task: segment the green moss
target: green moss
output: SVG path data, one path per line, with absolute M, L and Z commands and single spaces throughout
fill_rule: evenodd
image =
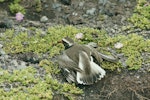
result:
M 57 80 L 52 78 L 51 73 L 47 73 L 42 80 L 40 77 L 41 76 L 35 77 L 35 76 L 37 72 L 35 68 L 31 67 L 27 67 L 26 69 L 19 70 L 15 70 L 12 75 L 11 73 L 10 73 L 6 70 L 4 70 L 0 69 L 1 76 L 0 80 L 0 84 L 7 83 L 9 84 L 17 82 L 17 83 L 19 82 L 18 86 L 12 87 L 9 92 L 8 90 L 7 92 L 1 88 L 0 89 L 0 99 L 8 100 L 11 98 L 12 100 L 21 99 L 37 100 L 41 99 L 45 99 L 50 100 L 52 99 L 54 94 L 57 93 L 57 94 L 61 94 L 68 98 L 74 98 L 74 100 L 76 96 L 82 94 L 83 92 L 82 90 L 74 86 L 76 85 L 72 84 L 66 84 L 68 83 L 62 84 L 57 81 Z
M 117 53 L 123 53 L 126 58 L 127 58 L 126 63 L 130 70 L 131 69 L 139 69 L 141 66 L 143 62 L 143 58 L 142 58 L 141 54 L 145 52 L 150 52 L 150 46 L 149 48 L 150 42 L 150 40 L 146 40 L 141 36 L 135 34 L 131 34 L 127 36 L 123 35 L 121 35 L 111 38 L 111 37 L 107 39 L 106 40 L 105 45 L 106 47 L 109 46 L 117 51 Z M 119 42 L 123 44 L 123 47 L 120 49 L 116 49 L 114 48 L 114 44 L 116 43 Z M 117 65 L 115 65 L 111 64 L 114 66 L 113 68 L 117 67 Z M 119 63 L 119 65 L 118 68 L 120 65 Z
M 13 0 L 14 3 L 19 3 L 23 0 Z
M 57 80 L 53 80 L 51 76 L 50 75 L 46 75 L 46 81 L 49 85 L 50 83 L 50 88 L 55 91 L 57 91 L 57 94 L 62 94 L 70 100 L 76 100 L 77 96 L 83 93 L 84 92 L 73 84 L 63 83 L 65 84 L 60 84 Z
M 130 19 L 129 17 L 129 21 L 133 23 L 135 27 L 138 27 L 142 29 L 150 29 L 150 5 L 148 1 L 149 0 L 138 0 L 138 2 L 136 3 L 138 3 L 134 11 L 134 13 Z
M 46 60 L 45 58 L 44 60 L 40 61 L 39 66 L 40 66 L 46 69 L 46 73 L 47 73 L 51 74 L 49 73 L 54 74 L 58 74 L 59 70 L 60 71 L 56 65 L 55 63 L 54 65 L 54 62 Z
M 126 63 L 130 70 L 131 69 L 136 69 L 140 68 L 142 63 L 143 63 L 143 59 L 141 55 L 142 52 L 150 52 L 149 46 L 147 45 L 150 45 L 150 40 L 146 40 L 141 36 L 135 34 L 131 34 L 127 36 L 123 35 L 119 35 L 115 37 L 109 37 L 106 33 L 106 32 L 102 30 L 98 30 L 91 28 L 76 28 L 72 26 L 56 26 L 54 27 L 49 27 L 47 31 L 46 35 L 42 36 L 41 31 L 42 30 L 35 30 L 35 32 L 33 36 L 29 35 L 29 33 L 25 32 L 21 32 L 16 34 L 14 30 L 7 30 L 5 34 L 7 36 L 2 37 L 1 40 L 5 41 L 4 49 L 9 53 L 31 52 L 34 52 L 40 55 L 41 54 L 45 53 L 49 54 L 49 58 L 50 58 L 60 53 L 64 48 L 64 47 L 61 42 L 60 44 L 59 42 L 62 38 L 68 36 L 72 38 L 77 42 L 81 44 L 86 44 L 90 42 L 94 42 L 98 43 L 99 46 L 103 48 L 111 47 L 111 48 L 116 50 L 118 54 L 119 53 L 123 53 L 126 58 L 127 58 Z M 103 61 L 102 64 L 104 68 L 113 70 L 122 66 L 120 62 L 116 63 L 111 63 L 107 61 Z M 52 70 L 58 72 L 57 68 L 50 67 L 53 69 L 47 68 L 50 66 L 55 66 L 52 64 L 53 63 L 46 60 L 42 60 L 40 63 L 40 66 L 44 66 L 47 70 L 48 72 Z M 75 39 L 75 35 L 80 32 L 84 34 L 84 38 L 81 40 L 79 40 Z M 115 49 L 114 46 L 115 42 L 116 43 L 119 42 L 123 43 L 123 48 L 119 49 Z M 105 54 L 110 55 L 110 52 L 108 52 L 103 50 L 99 51 Z M 94 38 L 95 35 L 98 38 Z M 25 42 L 28 45 L 24 45 Z
M 47 33 L 45 36 L 40 36 L 42 35 L 40 30 L 35 30 L 35 32 L 34 36 L 32 36 L 26 32 L 23 32 L 17 33 L 13 30 L 8 30 L 5 32 L 5 36 L 2 38 L 0 38 L 4 40 L 2 41 L 5 41 L 5 45 L 4 48 L 6 52 L 11 53 L 28 52 L 34 52 L 38 54 L 47 53 L 49 53 L 50 58 L 51 57 L 57 54 L 59 54 L 60 51 L 64 49 L 63 45 L 61 43 L 57 43 L 62 40 L 63 37 L 68 36 L 72 38 L 77 42 L 82 43 L 87 43 L 91 41 L 99 42 L 97 41 L 100 40 L 98 39 L 103 40 L 106 38 L 106 33 L 103 31 L 96 30 L 91 28 L 86 28 L 78 29 L 74 27 L 70 26 L 62 27 L 64 26 L 54 26 L 56 27 L 52 27 L 48 28 Z M 85 36 L 83 41 L 77 41 L 74 37 L 76 36 L 74 35 L 80 32 L 82 32 Z M 98 36 L 98 38 L 93 38 L 92 34 L 97 34 Z M 25 42 L 28 45 L 24 45 Z
M 41 0 L 35 0 L 36 4 L 36 11 L 38 12 L 42 11 L 42 7 Z
M 9 6 L 9 8 L 11 12 L 11 13 L 15 13 L 20 12 L 23 14 L 25 14 L 25 10 L 24 7 L 17 3 L 11 3 Z
M 37 83 L 37 81 L 40 81 L 35 79 L 33 74 L 35 74 L 36 70 L 34 68 L 30 67 L 29 67 L 25 69 L 24 69 L 20 71 L 21 70 L 16 70 L 12 73 L 14 74 L 7 73 L 9 72 L 1 69 L 0 71 L 3 73 L 3 77 L 1 77 L 0 82 L 5 82 L 3 81 L 12 82 L 20 82 L 24 85 L 26 85 L 30 83 Z
M 25 14 L 27 9 L 25 7 L 28 5 L 25 5 L 25 1 L 24 0 L 13 0 L 8 2 L 10 2 L 10 3 L 9 7 L 8 5 L 10 12 L 14 14 L 15 13 L 22 12 L 20 13 Z M 30 1 L 26 1 L 28 4 L 31 4 L 31 6 L 35 7 L 35 8 L 37 12 L 41 12 L 42 10 L 42 5 L 41 0 L 33 0 L 32 3 Z M 9 1 L 7 0 L 0 0 L 0 2 Z
M 0 0 L 0 2 L 4 2 L 6 0 Z

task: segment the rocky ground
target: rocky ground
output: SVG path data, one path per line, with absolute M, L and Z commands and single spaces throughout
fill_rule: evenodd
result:
M 148 30 L 137 29 L 133 30 L 124 30 L 121 28 L 128 25 L 132 25 L 128 22 L 128 18 L 132 16 L 135 7 L 137 3 L 133 0 L 85 0 L 58 0 L 60 1 L 54 0 L 41 0 L 43 8 L 41 13 L 37 13 L 34 7 L 28 1 L 26 5 L 27 7 L 27 12 L 22 23 L 15 21 L 14 15 L 10 15 L 8 8 L 4 7 L 9 3 L 7 2 L 0 4 L 0 11 L 1 9 L 0 15 L 1 19 L 0 20 L 1 24 L 0 25 L 0 31 L 2 35 L 6 28 L 15 28 L 15 30 L 19 32 L 21 31 L 25 31 L 27 27 L 33 26 L 42 29 L 44 34 L 47 27 L 58 25 L 72 25 L 78 27 L 83 27 L 85 26 L 101 30 L 102 29 L 107 31 L 110 36 L 115 36 L 119 34 L 129 34 L 133 32 L 140 35 L 145 36 L 145 40 L 150 38 L 150 31 Z M 130 71 L 126 69 L 122 70 L 121 72 L 115 71 L 106 70 L 107 74 L 106 77 L 94 85 L 88 86 L 77 85 L 77 87 L 83 89 L 84 93 L 83 95 L 78 97 L 78 100 L 101 100 L 99 99 L 108 100 L 150 100 L 150 73 L 146 70 L 150 70 L 150 66 L 148 62 L 148 64 L 143 64 L 142 68 L 138 70 Z M 8 70 L 11 72 L 15 69 L 22 69 L 26 67 L 31 64 L 36 67 L 41 58 L 38 58 L 38 56 L 32 53 L 18 54 L 14 55 L 8 54 L 3 50 L 3 41 L 0 41 L 0 67 Z M 9 88 L 7 84 L 4 84 L 0 86 L 9 92 Z M 65 100 L 62 96 L 57 97 L 56 95 L 53 100 Z M 41 76 L 45 73 L 43 69 L 37 68 Z M 4 14 L 7 15 L 6 20 L 3 20 Z M 150 54 L 142 55 L 149 58 Z

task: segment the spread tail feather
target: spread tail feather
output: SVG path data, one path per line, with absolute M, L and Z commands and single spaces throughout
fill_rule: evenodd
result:
M 93 63 L 93 59 L 91 56 L 91 61 L 89 61 L 90 65 L 91 66 L 85 66 L 84 63 L 86 62 L 82 62 L 83 61 L 81 58 L 81 62 L 82 63 L 79 63 L 79 67 L 84 71 L 82 72 L 77 72 L 77 78 L 76 76 L 77 80 L 77 81 L 79 84 L 88 85 L 92 84 L 96 82 L 105 76 L 106 73 L 104 69 L 102 69 L 99 65 L 94 62 Z M 91 67 L 89 69 L 91 70 L 89 72 L 91 73 L 86 73 L 86 70 L 84 70 L 84 67 Z
M 93 62 L 90 63 L 93 65 L 91 71 L 91 73 L 87 75 L 88 74 L 77 72 L 77 81 L 79 84 L 88 85 L 95 83 L 99 80 L 102 80 L 100 79 L 104 77 L 106 73 L 104 69 L 103 69 L 99 66 Z

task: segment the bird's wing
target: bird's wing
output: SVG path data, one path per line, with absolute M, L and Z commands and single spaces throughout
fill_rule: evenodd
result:
M 77 71 L 82 72 L 82 71 L 78 66 L 78 64 L 71 59 L 64 53 L 63 55 L 58 56 L 58 60 L 57 58 L 59 65 L 63 68 L 65 68 L 69 70 Z
M 98 63 L 99 65 L 103 60 L 101 56 L 98 51 L 94 48 L 88 45 L 84 45 L 90 49 L 90 53 L 92 53 L 90 55 L 94 58 L 94 62 Z M 95 62 L 95 60 L 96 60 L 96 61 Z
M 63 74 L 66 79 L 69 83 L 75 82 L 76 84 L 76 72 L 82 72 L 82 71 L 78 66 L 78 64 L 71 59 L 65 54 L 61 55 L 60 55 L 57 60 L 58 60 L 58 62 L 61 68 L 62 68 Z
M 66 79 L 69 83 L 76 82 L 74 83 L 78 82 L 76 80 L 76 73 L 73 71 L 68 70 L 67 68 L 63 68 L 62 71 L 62 73 Z

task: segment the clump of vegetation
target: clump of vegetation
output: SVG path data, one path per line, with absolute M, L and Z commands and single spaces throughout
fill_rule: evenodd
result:
M 37 12 L 41 12 L 42 11 L 42 7 L 41 0 L 36 0 L 36 10 Z
M 0 2 L 4 2 L 6 0 L 0 0 Z
M 134 24 L 134 26 L 142 29 L 150 29 L 150 5 L 148 1 L 149 0 L 138 0 L 137 5 L 134 11 L 134 13 L 130 19 L 128 20 Z
M 6 46 L 4 48 L 6 52 L 11 53 L 28 52 L 33 52 L 39 54 L 45 53 L 49 53 L 49 57 L 53 57 L 55 55 L 60 53 L 60 51 L 64 49 L 64 45 L 63 47 L 62 43 L 58 43 L 58 41 L 61 41 L 64 37 L 68 36 L 72 38 L 77 42 L 83 43 L 85 44 L 92 41 L 98 42 L 98 40 L 105 40 L 106 36 L 105 32 L 89 28 L 84 28 L 78 29 L 72 26 L 65 26 L 67 27 L 61 26 L 54 26 L 56 27 L 52 27 L 48 28 L 46 35 L 43 36 L 41 30 L 38 30 L 30 29 L 35 31 L 34 36 L 31 36 L 31 34 L 24 32 L 16 33 L 15 30 L 7 30 L 5 33 L 5 37 L 4 35 L 1 39 L 6 42 L 5 43 Z M 83 41 L 79 41 L 75 40 L 75 34 L 79 33 L 80 32 L 84 33 L 84 39 Z M 98 36 L 98 38 L 93 38 L 92 34 L 97 34 Z
M 106 33 L 106 32 L 102 30 L 98 30 L 91 28 L 76 28 L 72 26 L 54 26 L 56 27 L 52 27 L 48 28 L 47 33 L 43 36 L 41 30 L 35 30 L 34 36 L 26 32 L 15 33 L 15 31 L 13 30 L 7 30 L 4 37 L 2 38 L 1 39 L 6 42 L 4 48 L 6 52 L 11 53 L 29 52 L 33 52 L 40 55 L 41 54 L 45 53 L 49 54 L 49 58 L 51 58 L 56 55 L 60 53 L 63 49 L 64 51 L 64 47 L 62 43 L 58 43 L 65 37 L 68 36 L 72 38 L 77 42 L 81 44 L 86 44 L 90 42 L 93 42 L 98 43 L 99 47 L 105 48 L 109 47 L 116 50 L 117 53 L 123 53 L 126 59 L 127 59 L 125 62 L 129 69 L 139 69 L 141 66 L 143 62 L 143 59 L 141 55 L 142 52 L 150 52 L 149 50 L 150 40 L 145 40 L 142 36 L 134 35 L 136 34 L 131 34 L 127 36 L 121 35 L 114 37 L 109 37 Z M 104 61 L 102 64 L 104 68 L 113 70 L 117 68 L 121 68 L 122 66 L 120 62 L 116 63 L 112 63 Z M 82 33 L 84 34 L 84 38 L 81 40 L 79 40 L 75 39 L 75 35 L 78 33 Z M 121 42 L 123 45 L 124 46 L 120 49 L 115 49 L 114 46 L 117 42 Z M 49 63 L 46 61 L 44 61 L 40 63 Z M 108 52 L 105 54 L 110 54 L 110 52 Z M 100 51 L 103 52 L 103 51 L 104 50 Z
M 26 12 L 26 7 L 30 6 L 34 6 L 37 12 L 43 11 L 42 10 L 42 5 L 41 0 L 33 0 L 31 4 L 31 1 L 29 0 L 15 0 L 11 1 L 9 6 L 10 12 L 14 14 L 15 13 L 21 12 L 23 14 L 27 13 Z M 4 2 L 7 0 L 0 0 L 0 2 Z
M 105 43 L 104 46 L 108 47 L 108 46 L 112 48 L 118 52 L 116 53 L 123 53 L 125 57 L 126 58 L 127 58 L 125 63 L 127 63 L 125 64 L 129 67 L 130 71 L 132 69 L 138 69 L 142 66 L 143 60 L 142 55 L 140 55 L 144 52 L 150 52 L 150 46 L 149 48 L 150 42 L 150 40 L 146 40 L 141 36 L 134 34 L 130 34 L 126 36 L 124 35 L 119 35 L 115 37 L 111 37 L 107 38 Z M 118 42 L 123 44 L 123 47 L 119 49 L 115 49 L 114 44 Z M 112 66 L 110 68 L 112 69 L 118 66 L 115 64 L 108 65 L 106 66 L 105 64 L 103 65 L 107 67 L 108 66 Z M 120 64 L 119 65 L 120 67 Z
M 10 8 L 11 13 L 15 13 L 20 12 L 23 14 L 25 14 L 25 8 L 24 7 L 20 5 L 21 0 L 14 0 L 13 3 L 12 2 L 9 6 L 9 10 Z
M 20 12 L 24 14 L 25 14 L 25 10 L 24 7 L 17 3 L 11 3 L 9 6 L 11 13 L 15 13 Z
M 41 77 L 36 75 L 37 71 L 36 69 L 30 66 L 25 69 L 19 70 L 15 70 L 12 75 L 11 73 L 10 73 L 6 70 L 0 69 L 1 76 L 0 80 L 0 84 L 7 84 L 5 83 L 12 85 L 10 84 L 16 83 L 16 86 L 12 87 L 11 86 L 9 91 L 5 91 L 5 89 L 1 88 L 0 89 L 0 99 L 10 99 L 15 100 L 19 98 L 20 99 L 31 99 L 29 100 L 38 99 L 47 99 L 52 100 L 53 96 L 55 93 L 63 95 L 71 100 L 75 99 L 75 97 L 83 93 L 83 91 L 75 86 L 74 84 L 69 84 L 65 83 L 63 84 L 59 82 L 55 79 L 52 78 L 51 74 L 53 73 L 52 70 L 49 70 L 47 74 L 45 75 L 43 79 L 39 78 Z M 50 65 L 49 67 L 51 67 Z

